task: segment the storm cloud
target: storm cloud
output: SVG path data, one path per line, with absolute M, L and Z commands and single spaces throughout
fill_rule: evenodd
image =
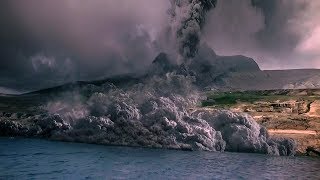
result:
M 25 91 L 52 86 L 72 81 L 98 79 L 117 74 L 136 72 L 140 72 L 148 66 L 158 53 L 171 51 L 176 53 L 180 47 L 176 47 L 167 31 L 170 24 L 170 15 L 168 11 L 171 5 L 169 0 L 95 0 L 91 1 L 79 0 L 54 1 L 44 0 L 30 0 L 21 2 L 6 0 L 1 0 L 0 8 L 0 87 Z M 258 62 L 262 69 L 302 68 L 320 67 L 320 23 L 320 2 L 316 0 L 218 0 L 215 8 L 206 15 L 206 23 L 200 37 L 201 42 L 205 42 L 220 55 L 229 55 L 240 54 L 252 57 Z
M 167 24 L 166 12 L 169 3 L 155 0 L 121 1 L 108 0 L 104 1 L 83 1 L 69 0 L 65 1 L 31 0 L 20 2 L 6 0 L 1 2 L 0 8 L 0 22 L 1 26 L 0 33 L 0 80 L 1 86 L 16 88 L 41 88 L 75 80 L 97 79 L 116 74 L 137 71 L 150 63 L 157 53 L 153 45 L 154 39 L 160 28 Z
M 215 10 L 210 13 L 208 20 L 208 24 L 206 27 L 204 39 L 220 54 L 231 55 L 240 54 L 252 57 L 258 62 L 262 69 L 275 69 L 306 68 L 320 68 L 319 41 L 319 34 L 320 2 L 316 0 L 225 0 L 219 2 Z

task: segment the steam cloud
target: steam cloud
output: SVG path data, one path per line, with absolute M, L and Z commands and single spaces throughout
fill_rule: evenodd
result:
M 171 0 L 171 9 L 169 9 L 169 13 L 172 19 L 172 27 L 175 31 L 178 45 L 178 49 L 181 56 L 186 59 L 192 58 L 196 55 L 198 51 L 198 47 L 200 43 L 201 35 L 201 30 L 205 24 L 207 13 L 216 6 L 217 0 Z

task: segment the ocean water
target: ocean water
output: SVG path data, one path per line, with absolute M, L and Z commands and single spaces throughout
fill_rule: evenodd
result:
M 281 157 L 256 154 L 232 153 L 195 152 L 155 149 L 106 146 L 74 143 L 58 142 L 34 139 L 12 138 L 0 138 L 0 179 L 320 179 L 320 159 L 307 157 Z

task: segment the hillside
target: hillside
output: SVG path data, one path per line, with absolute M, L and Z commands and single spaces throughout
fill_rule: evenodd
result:
M 209 107 L 213 109 L 228 109 L 234 112 L 247 113 L 251 115 L 257 122 L 267 128 L 272 136 L 289 137 L 295 139 L 298 143 L 298 151 L 305 154 L 305 150 L 310 146 L 320 149 L 320 91 L 319 89 L 301 89 L 299 90 L 288 90 L 250 91 L 228 92 L 222 92 L 208 93 L 208 99 L 201 104 L 205 107 Z
M 179 74 L 195 76 L 196 80 L 195 84 L 201 89 L 210 90 L 261 90 L 284 89 L 313 89 L 320 88 L 320 70 L 316 69 L 303 69 L 281 70 L 261 70 L 256 62 L 251 58 L 243 56 L 219 56 L 210 48 L 204 44 L 200 48 L 199 53 L 193 60 L 185 64 L 178 65 L 174 63 L 174 60 L 168 55 L 164 53 L 160 53 L 153 62 L 148 71 L 148 75 L 160 74 L 164 75 L 166 73 L 171 72 L 175 72 Z
M 191 117 L 182 119 L 189 128 L 176 127 L 178 131 L 196 127 L 193 123 L 194 117 L 198 118 L 197 122 L 205 123 L 200 128 L 206 128 L 205 122 L 199 117 L 203 112 L 207 113 L 208 123 L 214 117 L 225 125 L 217 124 L 210 124 L 219 130 L 227 128 L 224 135 L 230 145 L 238 143 L 237 137 L 243 137 L 243 140 L 253 142 L 263 142 L 267 144 L 256 151 L 255 146 L 249 150 L 245 148 L 243 152 L 265 152 L 278 154 L 290 154 L 294 148 L 294 141 L 287 139 L 270 138 L 264 127 L 268 128 L 269 132 L 272 136 L 291 137 L 297 140 L 299 144 L 299 151 L 303 153 L 308 145 L 320 147 L 319 137 L 317 131 L 320 127 L 319 117 L 319 90 L 285 90 L 234 92 L 230 93 L 231 90 L 240 89 L 280 89 L 291 83 L 294 87 L 300 87 L 312 85 L 311 89 L 317 87 L 316 80 L 319 70 L 262 71 L 253 59 L 243 56 L 218 56 L 210 48 L 204 48 L 194 60 L 179 64 L 175 63 L 168 54 L 162 53 L 155 59 L 146 73 L 138 75 L 131 74 L 94 81 L 80 81 L 19 95 L 0 95 L 0 132 L 4 135 L 13 135 L 50 137 L 56 135 L 64 140 L 65 135 L 74 138 L 73 141 L 96 143 L 100 139 L 92 138 L 87 139 L 86 133 L 87 127 L 99 128 L 105 137 L 116 144 L 136 143 L 131 134 L 125 137 L 121 135 L 128 133 L 137 134 L 136 129 L 128 130 L 122 130 L 124 120 L 128 128 L 132 127 L 131 122 L 140 123 L 136 119 L 161 123 L 163 119 L 168 126 L 173 123 L 165 118 L 156 121 L 154 116 L 149 117 L 147 112 L 154 111 L 155 115 L 162 117 L 163 112 L 168 112 L 170 121 L 173 110 L 175 114 L 182 112 Z M 192 103 L 196 103 L 192 96 L 204 93 L 208 89 L 214 89 L 213 94 L 209 94 L 208 100 L 204 102 L 203 106 L 211 106 L 210 109 L 219 109 L 215 111 L 201 109 L 195 112 L 185 109 Z M 111 122 L 116 124 L 116 129 L 110 128 L 120 137 L 114 138 L 104 131 L 108 129 Z M 141 123 L 136 125 L 138 130 L 149 127 L 149 123 Z M 252 116 L 225 111 L 220 109 L 230 109 L 235 112 L 245 112 Z M 76 130 L 83 132 L 83 139 L 79 140 Z M 236 145 L 228 147 L 230 151 L 239 151 Z M 157 102 L 162 106 L 166 111 L 159 110 Z M 150 127 L 152 132 L 157 133 L 152 125 Z M 196 131 L 200 134 L 207 131 Z M 293 136 L 292 132 L 300 132 Z M 71 133 L 60 136 L 64 132 Z M 271 152 L 269 148 L 277 148 Z M 181 110 L 174 110 L 178 106 Z M 249 132 L 253 136 L 246 136 Z M 142 143 L 148 143 L 154 141 L 146 141 Z M 238 126 L 233 126 L 235 121 Z M 170 98 L 174 99 L 171 104 Z M 130 141 L 126 142 L 128 136 Z M 240 129 L 245 130 L 244 134 Z M 243 120 L 250 124 L 245 124 Z M 208 142 L 202 140 L 198 142 Z M 143 131 L 139 134 L 144 135 Z M 152 104 L 154 100 L 158 101 Z M 196 108 L 195 104 L 191 105 Z
M 227 87 L 231 89 L 246 90 L 265 90 L 270 89 L 268 90 L 275 89 L 306 89 L 310 88 L 312 89 L 316 88 L 320 88 L 320 70 L 316 69 L 296 69 L 294 70 L 270 70 L 251 72 L 233 72 L 229 73 L 221 79 L 222 86 Z
M 102 79 L 87 81 L 77 81 L 63 84 L 59 86 L 54 86 L 50 88 L 45 88 L 31 92 L 32 94 L 51 93 L 55 93 L 75 90 L 84 86 L 89 85 L 99 86 L 106 83 L 111 83 L 120 86 L 142 82 L 146 79 L 155 75 L 158 76 L 162 76 L 168 73 L 174 73 L 187 76 L 194 76 L 195 80 L 194 84 L 201 90 L 216 90 L 220 91 L 237 90 L 261 90 L 284 89 L 313 89 L 320 88 L 320 70 L 316 69 L 273 70 L 261 70 L 255 60 L 251 58 L 239 55 L 233 56 L 219 56 L 209 47 L 203 43 L 200 48 L 197 56 L 192 60 L 180 64 L 176 62 L 174 57 L 165 53 L 159 53 L 145 71 L 103 78 Z

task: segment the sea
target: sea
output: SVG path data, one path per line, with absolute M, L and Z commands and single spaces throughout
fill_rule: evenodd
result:
M 71 179 L 151 179 L 219 179 L 273 179 L 320 179 L 320 158 L 308 157 L 283 157 L 258 154 L 234 153 L 223 152 L 185 151 L 129 147 L 109 146 L 51 141 L 38 139 L 18 138 L 0 138 L 0 179 Z

